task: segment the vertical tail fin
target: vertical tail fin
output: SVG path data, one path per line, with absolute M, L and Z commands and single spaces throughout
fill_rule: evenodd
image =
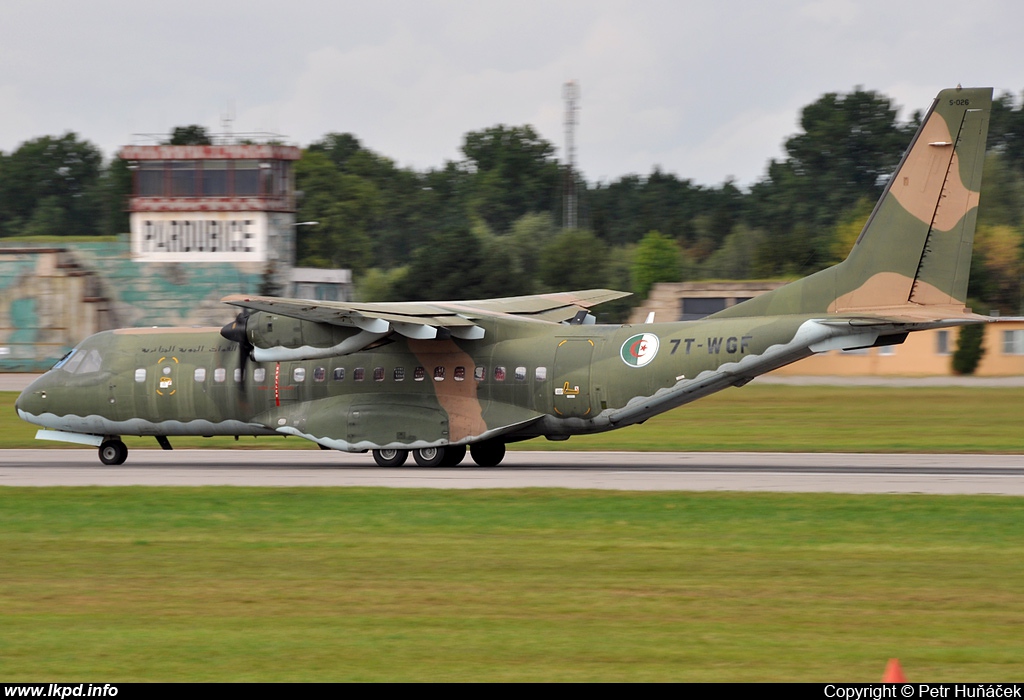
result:
M 992 88 L 954 89 L 941 90 L 888 184 L 846 261 L 722 312 L 714 316 L 777 315 L 803 313 L 854 313 L 898 307 L 920 310 L 959 307 L 961 314 L 966 296 L 992 95 Z
M 837 295 L 828 310 L 840 312 L 858 309 L 907 305 L 948 305 L 965 303 L 979 197 L 992 89 L 954 89 L 940 92 L 847 259 L 837 269 Z

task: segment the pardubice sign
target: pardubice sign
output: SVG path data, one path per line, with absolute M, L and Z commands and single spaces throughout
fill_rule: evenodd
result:
M 172 213 L 142 212 L 132 214 L 131 219 L 133 258 L 142 261 L 163 262 L 210 261 L 264 261 L 267 256 L 268 219 L 266 213 L 256 212 L 228 213 L 197 212 L 193 213 L 176 212 Z

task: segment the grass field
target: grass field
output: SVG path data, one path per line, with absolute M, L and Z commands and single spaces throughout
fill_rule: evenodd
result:
M 1024 452 L 1024 390 L 1017 388 L 981 388 L 947 387 L 911 388 L 754 385 L 738 389 L 731 389 L 651 419 L 642 425 L 557 443 L 539 439 L 512 445 L 516 449 L 543 449 L 659 451 L 809 451 L 846 452 Z M 36 428 L 18 419 L 13 409 L 15 392 L 0 393 L 0 448 L 59 446 L 66 445 L 33 440 Z M 230 438 L 174 438 L 175 447 L 202 447 L 317 448 L 311 443 L 298 439 L 248 437 L 236 442 Z M 153 438 L 127 438 L 128 448 L 156 448 Z
M 1024 500 L 1015 498 L 561 491 L 557 490 L 457 491 L 387 489 L 122 488 L 0 489 L 0 681 L 339 681 L 726 681 L 878 681 L 890 656 L 899 658 L 910 681 L 1024 681 Z

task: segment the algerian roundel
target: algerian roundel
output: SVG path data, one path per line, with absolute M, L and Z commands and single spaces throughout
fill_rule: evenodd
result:
M 620 352 L 622 360 L 628 365 L 635 367 L 643 367 L 653 360 L 659 350 L 659 341 L 657 336 L 651 333 L 643 333 L 632 336 L 623 343 Z

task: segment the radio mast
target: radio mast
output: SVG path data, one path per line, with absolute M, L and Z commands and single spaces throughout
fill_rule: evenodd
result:
M 570 80 L 563 85 L 563 95 L 566 107 L 565 116 L 565 130 L 566 152 L 563 221 L 563 228 L 573 229 L 578 227 L 577 208 L 577 190 L 574 133 L 578 120 L 577 116 L 580 91 L 578 83 L 574 80 Z

